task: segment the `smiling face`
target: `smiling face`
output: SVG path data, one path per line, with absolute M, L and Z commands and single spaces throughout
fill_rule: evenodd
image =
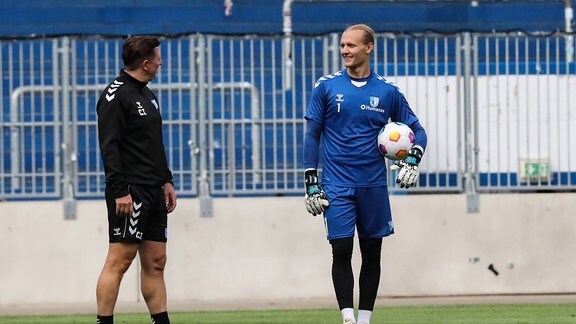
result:
M 374 44 L 371 42 L 366 43 L 366 36 L 364 30 L 355 29 L 344 31 L 341 37 L 340 48 L 344 63 L 349 72 L 361 72 L 367 69 L 369 70 L 369 64 L 370 54 L 373 50 Z

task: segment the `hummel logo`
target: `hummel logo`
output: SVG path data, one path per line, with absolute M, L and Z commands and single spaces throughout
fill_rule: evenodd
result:
M 121 235 L 121 231 L 120 230 L 122 229 L 118 228 L 114 228 L 113 231 L 114 229 L 114 234 L 112 235 L 117 236 Z
M 132 218 L 129 219 L 130 224 L 128 228 L 129 231 L 131 235 L 137 234 L 136 235 L 136 237 L 141 239 L 142 237 L 142 233 L 138 231 L 137 230 L 137 226 L 139 222 L 138 218 L 140 214 L 141 210 L 138 210 L 142 207 L 142 202 L 140 203 L 133 202 L 133 206 L 134 210 L 132 214 Z
M 106 98 L 109 102 L 115 98 L 115 94 L 114 93 L 123 83 L 116 80 L 115 79 L 108 89 L 108 94 L 106 94 Z
M 138 204 L 135 202 L 133 202 L 134 212 L 133 210 L 132 217 L 137 218 L 139 217 L 141 211 L 139 210 L 142 205 L 142 202 Z
M 335 96 L 338 97 L 334 100 L 338 102 L 342 102 L 344 101 L 343 97 L 344 95 L 339 93 Z

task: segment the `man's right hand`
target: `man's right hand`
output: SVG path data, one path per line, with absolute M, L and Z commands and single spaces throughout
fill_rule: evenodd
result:
M 130 217 L 132 214 L 133 209 L 132 202 L 133 204 L 132 198 L 130 194 L 115 199 L 116 207 L 116 215 L 119 217 Z
M 329 202 L 327 197 L 325 193 L 318 182 L 317 172 L 315 169 L 305 170 L 305 182 L 306 186 L 305 201 L 305 205 L 308 212 L 314 216 L 321 214 L 329 206 Z

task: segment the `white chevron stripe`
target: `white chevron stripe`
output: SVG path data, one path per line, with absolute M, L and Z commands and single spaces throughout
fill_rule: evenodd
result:
M 108 102 L 109 100 L 109 102 L 114 99 L 115 95 L 116 94 L 110 95 L 106 94 L 106 98 Z
M 141 211 L 136 211 L 138 212 L 134 211 L 132 214 L 132 217 L 137 218 L 139 217 Z
M 138 210 L 142 206 L 142 202 L 138 204 L 135 202 L 133 202 L 133 205 L 134 209 Z

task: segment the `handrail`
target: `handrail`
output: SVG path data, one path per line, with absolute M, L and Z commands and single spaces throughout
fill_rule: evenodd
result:
M 10 152 L 12 181 L 13 189 L 19 189 L 21 184 L 21 168 L 20 153 L 21 149 L 19 144 L 20 136 L 19 122 L 20 116 L 20 98 L 26 93 L 53 92 L 58 92 L 62 90 L 62 86 L 50 85 L 27 85 L 15 88 L 10 95 L 10 117 L 11 145 Z M 251 95 L 251 120 L 254 127 L 252 133 L 253 151 L 254 179 L 259 182 L 261 178 L 258 170 L 260 170 L 260 139 L 259 122 L 261 121 L 260 100 L 260 96 L 259 91 L 254 84 L 244 81 L 238 82 L 219 82 L 213 84 L 212 89 L 221 90 L 244 89 L 250 91 Z M 182 90 L 194 88 L 198 89 L 198 83 L 164 83 L 150 84 L 150 88 L 156 90 Z M 86 91 L 102 91 L 108 84 L 93 84 L 91 85 L 76 85 L 70 88 L 76 92 Z M 63 121 L 54 121 L 58 123 Z M 72 161 L 64 161 L 67 163 Z

